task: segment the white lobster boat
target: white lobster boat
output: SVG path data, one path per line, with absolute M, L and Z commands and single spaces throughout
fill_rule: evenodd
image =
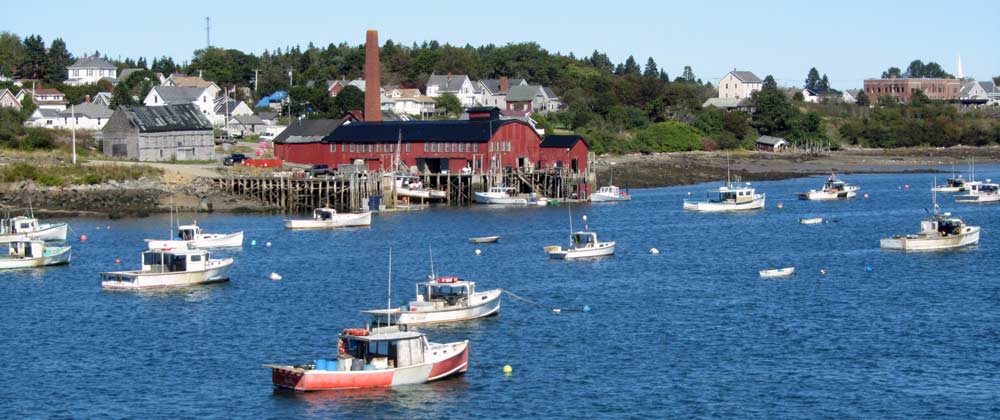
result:
M 963 177 L 960 174 L 959 176 L 948 178 L 946 184 L 936 186 L 932 188 L 933 192 L 953 193 L 967 191 L 968 187 L 967 183 Z
M 475 192 L 474 195 L 475 202 L 482 204 L 495 204 L 518 205 L 527 205 L 528 201 L 526 198 L 514 196 L 514 188 L 499 186 L 495 186 L 484 192 Z
M 7 243 L 12 241 L 25 240 L 60 241 L 65 241 L 67 236 L 68 227 L 68 223 L 39 223 L 38 219 L 28 216 L 18 216 L 11 218 L 5 218 L 0 221 L 0 243 Z
M 795 194 L 802 200 L 827 200 L 848 199 L 856 197 L 859 186 L 851 185 L 837 178 L 835 174 L 831 174 L 820 190 L 811 190 L 807 192 L 803 192 Z
M 7 269 L 28 268 L 59 265 L 69 263 L 71 259 L 71 246 L 49 246 L 44 241 L 36 240 L 20 240 L 8 242 L 8 254 L 4 255 L 0 255 L 0 269 Z
M 586 231 L 577 231 L 571 237 L 572 245 L 568 248 L 564 248 L 556 246 L 547 251 L 550 259 L 574 259 L 610 256 L 615 253 L 616 242 L 612 241 L 608 241 L 602 242 L 598 240 L 596 232 Z
M 748 182 L 744 186 L 740 186 L 738 182 L 730 182 L 722 186 L 715 190 L 709 190 L 709 199 L 704 201 L 690 200 L 684 200 L 683 209 L 686 210 L 708 212 L 718 212 L 735 211 L 754 210 L 763 208 L 765 204 L 765 194 L 756 194 L 754 189 Z
M 591 194 L 589 198 L 591 202 L 607 202 L 630 201 L 631 197 L 628 193 L 620 190 L 619 187 L 612 185 L 604 186 L 599 188 L 598 192 Z
M 353 213 L 342 214 L 331 208 L 318 208 L 313 211 L 313 215 L 312 219 L 292 219 L 283 221 L 286 229 L 324 229 L 367 226 L 371 226 L 371 212 Z
M 426 199 L 446 199 L 447 191 L 432 189 L 424 186 L 422 182 L 418 177 L 402 175 L 397 175 L 394 180 L 397 195 L 407 197 Z
M 208 251 L 183 249 L 183 250 L 156 249 L 143 252 L 142 257 L 142 266 L 141 270 L 108 272 L 101 273 L 102 288 L 109 289 L 132 290 L 136 289 L 182 287 L 225 281 L 229 280 L 228 273 L 233 263 L 233 258 L 213 259 Z
M 462 280 L 456 277 L 439 277 L 435 279 L 432 275 L 429 281 L 416 283 L 416 299 L 401 308 L 363 311 L 373 316 L 375 323 L 388 324 L 394 322 L 404 326 L 465 321 L 499 314 L 502 289 L 495 289 L 477 293 L 474 282 Z
M 218 234 L 204 233 L 196 222 L 190 225 L 181 225 L 178 229 L 178 240 L 160 240 L 146 239 L 149 249 L 174 248 L 199 248 L 203 249 L 208 248 L 242 247 L 244 235 L 242 231 L 236 233 L 226 234 Z
M 968 183 L 968 189 L 966 194 L 956 196 L 956 203 L 990 203 L 1000 201 L 1000 184 L 994 183 L 988 178 L 985 182 L 972 182 Z
M 426 335 L 420 332 L 401 330 L 397 326 L 365 329 L 346 329 L 338 337 L 338 347 L 335 359 L 317 359 L 311 363 L 299 365 L 263 365 L 272 370 L 272 382 L 275 387 L 300 392 L 398 386 L 420 384 L 462 374 L 468 370 L 469 340 L 447 343 L 435 343 L 428 341 Z

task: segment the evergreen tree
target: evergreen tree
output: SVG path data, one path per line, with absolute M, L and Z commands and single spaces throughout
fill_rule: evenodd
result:
M 614 66 L 606 54 L 598 52 L 597 50 L 594 50 L 589 60 L 590 64 L 598 69 L 602 70 L 608 73 L 612 73 L 614 70 Z
M 669 75 L 664 71 L 666 70 L 661 69 L 659 75 L 660 80 L 665 83 L 669 83 Z
M 137 68 L 146 69 L 148 69 L 147 63 L 145 57 L 140 57 L 137 62 L 136 65 Z
M 828 77 L 824 73 L 819 83 L 816 85 L 817 93 L 827 93 L 830 89 Z
M 614 74 L 620 76 L 625 74 L 625 68 L 623 64 L 620 63 L 615 67 Z
M 818 70 L 813 66 L 809 71 L 805 80 L 804 88 L 815 91 L 819 82 L 820 82 L 820 78 Z
M 109 108 L 114 109 L 122 105 L 133 105 L 134 101 L 129 88 L 125 82 L 117 84 L 114 88 Z
M 659 73 L 656 62 L 651 56 L 647 61 L 643 74 L 645 77 L 654 78 L 659 77 Z
M 882 73 L 881 76 L 882 79 L 897 78 L 901 77 L 901 70 L 897 67 L 890 67 L 890 68 Z
M 42 38 L 38 35 L 31 35 L 24 39 L 25 56 L 21 71 L 22 76 L 34 79 L 42 78 L 45 74 L 45 68 L 47 60 L 46 53 L 46 49 Z
M 624 74 L 630 74 L 639 75 L 641 72 L 640 68 L 636 61 L 631 54 L 627 59 L 624 65 Z
M 56 83 L 66 80 L 68 76 L 67 67 L 72 64 L 73 58 L 67 50 L 65 42 L 60 38 L 56 38 L 51 44 L 47 56 L 47 61 L 44 80 L 51 82 Z
M 792 107 L 784 93 L 779 90 L 773 76 L 769 75 L 763 80 L 761 91 L 754 92 L 752 99 L 753 106 L 752 125 L 763 135 L 782 135 L 791 131 L 794 125 L 796 109 Z
M 694 82 L 696 81 L 696 77 L 693 72 L 691 66 L 684 66 L 683 72 L 681 78 L 688 82 Z
M 860 106 L 864 106 L 866 107 L 870 105 L 870 99 L 864 90 L 861 90 L 856 97 L 856 105 Z
M 24 61 L 25 49 L 20 37 L 10 32 L 2 31 L 0 34 L 0 75 L 7 76 L 16 76 L 17 71 Z

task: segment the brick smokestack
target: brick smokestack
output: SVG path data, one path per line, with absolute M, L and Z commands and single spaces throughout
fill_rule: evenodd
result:
M 502 76 L 500 79 L 499 86 L 500 84 L 499 89 L 501 93 L 507 93 L 509 90 L 509 81 L 507 76 Z
M 379 53 L 378 34 L 376 30 L 368 30 L 366 38 L 365 73 L 365 100 L 364 117 L 365 121 L 381 122 L 380 75 L 380 60 Z

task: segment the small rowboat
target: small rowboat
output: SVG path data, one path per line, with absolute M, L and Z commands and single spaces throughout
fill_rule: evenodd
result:
M 800 218 L 799 220 L 800 224 L 807 225 L 819 224 L 823 223 L 823 218 L 817 218 L 819 217 L 815 218 Z
M 785 277 L 793 275 L 795 271 L 795 267 L 788 267 L 776 269 L 764 270 L 759 271 L 760 278 L 772 278 Z
M 469 238 L 468 242 L 474 244 L 483 243 L 494 243 L 499 242 L 500 236 L 487 236 L 485 237 L 477 237 Z

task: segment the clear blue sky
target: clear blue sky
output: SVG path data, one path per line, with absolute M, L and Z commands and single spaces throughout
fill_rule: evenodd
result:
M 366 28 L 379 29 L 381 42 L 389 39 L 406 44 L 431 39 L 458 45 L 535 41 L 548 50 L 587 56 L 595 49 L 605 52 L 617 63 L 631 54 L 643 65 L 650 56 L 673 77 L 679 75 L 684 65 L 691 65 L 697 77 L 714 81 L 734 67 L 764 76 L 771 73 L 783 85 L 801 85 L 811 66 L 828 75 L 834 88 L 859 87 L 865 78 L 876 77 L 889 66 L 904 68 L 912 59 L 937 62 L 954 75 L 957 57 L 961 54 L 965 76 L 983 80 L 1000 74 L 1000 2 L 974 0 L 955 3 L 916 0 L 897 5 L 889 2 L 844 0 L 824 2 L 760 1 L 661 2 L 655 1 L 538 1 L 534 2 L 412 1 L 335 1 L 301 0 L 285 2 L 246 0 L 144 2 L 108 0 L 97 5 L 90 2 L 64 2 L 31 19 L 5 19 L 5 29 L 20 35 L 41 34 L 46 42 L 61 36 L 75 56 L 97 50 L 111 57 L 172 56 L 178 63 L 189 61 L 194 50 L 205 46 L 205 16 L 211 16 L 211 42 L 216 46 L 254 52 L 299 44 L 363 43 Z

